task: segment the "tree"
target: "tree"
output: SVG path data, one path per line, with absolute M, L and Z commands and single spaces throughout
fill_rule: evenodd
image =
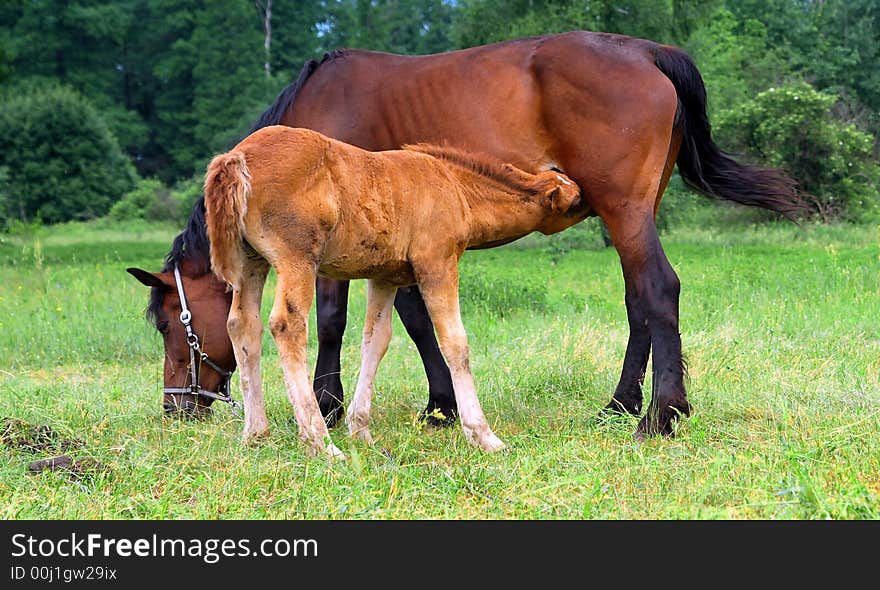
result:
M 55 85 L 30 85 L 14 88 L 0 99 L 0 168 L 6 169 L 6 181 L 1 191 L 4 195 L 5 209 L 2 213 L 5 219 L 16 218 L 26 223 L 36 220 L 53 222 L 100 217 L 134 184 L 135 172 L 116 140 L 94 106 L 72 88 Z
M 724 112 L 717 122 L 735 142 L 736 146 L 766 165 L 784 168 L 797 181 L 822 219 L 842 218 L 852 220 L 872 219 L 880 209 L 880 167 L 873 156 L 873 139 L 871 135 L 835 118 L 830 112 L 838 96 L 818 91 L 805 82 L 794 82 L 762 92 L 736 109 Z

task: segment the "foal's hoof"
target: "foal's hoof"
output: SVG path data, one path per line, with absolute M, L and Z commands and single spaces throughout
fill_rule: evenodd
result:
M 495 434 L 490 432 L 489 435 L 485 436 L 479 441 L 479 445 L 482 450 L 488 453 L 491 453 L 499 451 L 505 448 L 506 446 Z
M 326 445 L 325 452 L 326 456 L 332 461 L 340 460 L 344 461 L 346 458 L 345 454 L 339 449 L 331 442 Z
M 360 440 L 370 445 L 374 445 L 374 440 L 370 433 L 369 428 L 365 426 L 361 427 L 357 427 L 349 424 L 349 432 L 352 437 L 358 440 Z
M 259 444 L 269 438 L 270 432 L 268 428 L 255 431 L 245 431 L 242 436 L 242 441 L 245 446 L 254 446 Z

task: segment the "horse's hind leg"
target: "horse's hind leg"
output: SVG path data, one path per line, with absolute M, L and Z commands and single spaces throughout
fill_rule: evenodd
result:
M 432 264 L 426 268 L 416 269 L 419 286 L 427 308 L 438 334 L 440 347 L 450 369 L 460 420 L 468 442 L 488 452 L 502 449 L 505 445 L 492 431 L 487 422 L 476 394 L 469 363 L 469 350 L 465 328 L 461 320 L 458 293 L 458 274 L 456 260 L 452 259 L 440 265 Z
M 396 287 L 383 282 L 370 279 L 367 284 L 367 307 L 361 351 L 362 357 L 361 366 L 355 394 L 347 413 L 346 419 L 350 434 L 372 444 L 373 440 L 369 430 L 370 411 L 372 398 L 374 391 L 374 381 L 378 365 L 386 352 L 391 338 L 391 315 Z
M 242 274 L 245 278 L 240 291 L 234 292 L 227 322 L 227 328 L 233 348 L 237 364 L 244 405 L 245 426 L 243 436 L 244 442 L 250 442 L 267 435 L 269 431 L 268 422 L 265 411 L 260 373 L 261 348 L 263 327 L 260 312 L 261 298 L 269 265 L 264 262 L 254 262 L 246 265 Z
M 629 328 L 629 336 L 620 378 L 611 401 L 605 408 L 606 411 L 617 412 L 624 412 L 634 415 L 639 415 L 642 409 L 643 399 L 642 386 L 651 347 L 651 336 L 646 319 L 633 291 L 628 288 L 625 298 Z M 676 163 L 676 158 L 681 142 L 681 130 L 675 129 L 673 133 L 664 168 L 656 195 L 653 209 L 655 221 L 660 202 L 669 182 Z M 607 227 L 603 221 L 603 233 L 608 232 Z
M 684 383 L 684 370 L 679 329 L 679 306 L 680 282 L 661 246 L 651 211 L 647 211 L 643 214 L 609 219 L 609 228 L 621 259 L 626 287 L 627 308 L 630 313 L 630 325 L 642 324 L 649 332 L 653 362 L 652 398 L 647 412 L 639 424 L 637 435 L 672 434 L 674 422 L 678 414 L 690 414 L 690 405 L 686 398 Z
M 279 352 L 288 398 L 293 406 L 300 436 L 309 446 L 311 452 L 315 455 L 325 453 L 331 457 L 344 457 L 330 439 L 326 424 L 322 416 L 308 376 L 307 361 L 307 340 L 308 316 L 312 302 L 315 279 L 314 265 L 304 261 L 277 265 L 278 281 L 274 303 L 270 316 L 269 325 Z
M 453 424 L 458 416 L 451 375 L 437 343 L 434 329 L 418 287 L 412 286 L 399 289 L 394 304 L 400 318 L 408 334 L 416 346 L 423 363 L 429 385 L 429 398 L 427 406 L 419 417 L 432 426 L 445 426 Z
M 340 376 L 340 358 L 343 335 L 346 325 L 349 282 L 322 278 L 318 278 L 316 282 L 317 330 L 318 349 L 313 386 L 320 410 L 329 428 L 335 425 L 343 413 L 343 388 Z

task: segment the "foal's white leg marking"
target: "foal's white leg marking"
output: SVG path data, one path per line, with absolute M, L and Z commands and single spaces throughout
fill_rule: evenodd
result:
M 394 298 L 397 288 L 379 281 L 367 280 L 367 309 L 364 327 L 361 352 L 362 356 L 361 366 L 356 391 L 347 413 L 346 421 L 351 435 L 372 444 L 373 440 L 369 428 L 370 413 L 375 375 L 379 364 L 386 352 L 391 338 L 391 316 Z
M 243 397 L 245 425 L 243 439 L 246 444 L 269 434 L 269 427 L 265 411 L 260 372 L 262 322 L 260 314 L 260 303 L 265 277 L 265 271 L 260 277 L 258 271 L 253 282 L 243 285 L 241 291 L 234 292 L 227 327 L 239 371 L 239 379 Z
M 278 269 L 278 283 L 275 299 L 270 317 L 270 326 L 279 352 L 288 399 L 293 406 L 300 438 L 308 444 L 310 452 L 315 455 L 325 454 L 331 458 L 344 458 L 344 454 L 332 443 L 310 382 L 307 366 L 307 340 L 308 314 L 311 306 L 315 281 L 314 272 L 293 272 L 288 269 Z
M 458 269 L 454 266 L 446 274 L 445 279 L 431 281 L 431 285 L 419 285 L 429 313 L 437 331 L 440 347 L 451 373 L 456 401 L 463 430 L 468 442 L 488 452 L 493 452 L 504 448 L 504 443 L 494 434 L 489 426 L 477 397 L 469 364 L 469 351 L 466 332 L 461 320 L 458 295 Z

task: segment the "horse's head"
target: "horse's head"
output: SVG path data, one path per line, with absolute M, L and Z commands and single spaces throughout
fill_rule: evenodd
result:
M 216 396 L 228 395 L 229 376 L 235 368 L 234 352 L 226 328 L 226 323 L 231 303 L 231 296 L 226 285 L 209 272 L 194 273 L 185 262 L 179 269 L 180 287 L 177 282 L 174 271 L 152 273 L 136 268 L 127 268 L 128 272 L 145 285 L 152 288 L 147 314 L 163 337 L 165 353 L 163 406 L 168 413 L 184 412 L 194 416 L 207 415 Z M 189 332 L 184 320 L 189 320 Z M 183 309 L 189 310 L 188 318 Z M 184 298 L 182 305 L 181 290 Z

